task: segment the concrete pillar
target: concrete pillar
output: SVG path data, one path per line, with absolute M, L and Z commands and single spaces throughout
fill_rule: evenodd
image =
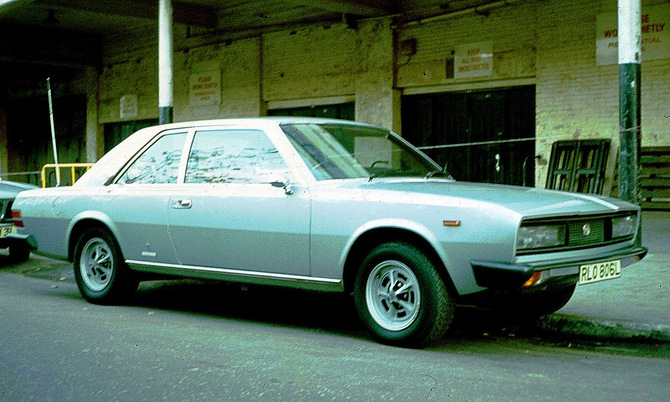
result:
M 401 91 L 394 87 L 394 36 L 390 26 L 390 20 L 377 20 L 358 23 L 359 39 L 357 52 L 360 56 L 358 63 L 361 69 L 357 72 L 356 95 L 356 121 L 373 124 L 392 129 L 400 134 L 400 105 Z
M 92 67 L 87 67 L 84 73 L 85 87 L 85 91 L 87 95 L 86 110 L 86 161 L 90 163 L 94 163 L 104 155 L 104 133 L 103 126 L 99 124 L 99 117 L 98 104 L 99 96 L 98 73 L 96 68 Z
M 641 123 L 641 0 L 618 0 L 618 50 L 620 101 L 620 147 L 619 180 L 619 198 L 639 205 L 641 201 L 641 196 L 639 183 L 640 169 Z M 641 245 L 641 224 L 636 237 L 636 244 Z
M 618 49 L 620 101 L 619 107 L 620 113 L 620 161 L 619 184 L 619 196 L 624 200 L 638 204 L 640 203 L 639 177 L 639 155 L 641 139 L 641 6 L 640 0 L 618 0 L 618 36 L 619 40 Z
M 173 31 L 172 27 L 173 11 L 171 0 L 159 0 L 159 11 L 158 22 L 159 27 L 158 64 L 159 86 L 159 124 L 166 124 L 173 122 L 173 106 L 174 102 L 173 87 Z

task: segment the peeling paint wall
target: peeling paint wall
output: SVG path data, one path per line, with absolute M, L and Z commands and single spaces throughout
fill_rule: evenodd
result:
M 537 13 L 535 1 L 527 5 L 519 5 L 494 9 L 487 15 L 478 15 L 474 13 L 463 16 L 440 19 L 433 22 L 413 24 L 406 27 L 400 24 L 399 41 L 416 39 L 416 54 L 398 54 L 398 86 L 403 88 L 437 86 L 447 91 L 450 87 L 475 82 L 490 82 L 536 77 L 536 43 L 537 39 L 536 24 Z M 468 78 L 454 78 L 454 64 L 455 50 L 457 46 L 476 42 L 491 42 L 493 46 L 493 59 L 492 74 L 486 77 Z

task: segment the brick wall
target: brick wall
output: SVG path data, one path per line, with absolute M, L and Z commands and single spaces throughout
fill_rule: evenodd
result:
M 612 140 L 612 157 L 618 148 L 618 66 L 596 66 L 596 18 L 598 14 L 616 10 L 616 0 L 589 2 L 573 0 L 516 1 L 508 6 L 489 10 L 487 15 L 471 13 L 394 27 L 392 19 L 359 22 L 357 29 L 351 29 L 343 23 L 328 25 L 321 24 L 232 41 L 219 40 L 210 36 L 188 38 L 183 27 L 175 27 L 175 120 L 252 116 L 264 115 L 267 106 L 279 103 L 300 106 L 326 102 L 330 99 L 356 99 L 356 120 L 400 129 L 400 95 L 507 87 L 519 85 L 536 85 L 536 119 L 537 153 L 548 159 L 552 142 L 561 139 L 586 138 L 608 138 Z M 138 119 L 157 116 L 156 33 L 140 32 L 146 41 L 130 35 L 107 39 L 105 47 L 105 64 L 100 77 L 99 119 L 101 123 L 119 121 L 119 99 L 126 94 L 138 94 Z M 670 59 L 643 62 L 642 94 L 643 145 L 669 145 Z M 493 71 L 489 77 L 454 79 L 449 69 L 453 67 L 454 50 L 459 44 L 489 41 L 493 46 Z M 192 106 L 189 99 L 189 76 L 202 71 L 221 71 L 221 103 L 207 106 Z M 416 40 L 416 54 L 400 53 L 398 44 L 409 39 Z M 546 165 L 538 165 L 535 182 L 542 188 L 546 180 Z M 606 192 L 610 185 L 615 158 L 610 158 Z M 643 6 L 670 3 L 666 1 L 643 1 Z
M 617 1 L 586 2 L 576 1 L 564 2 L 555 0 L 538 3 L 537 78 L 536 120 L 537 152 L 545 157 L 549 156 L 552 143 L 559 139 L 575 139 L 606 138 L 611 139 L 612 145 L 606 178 L 604 193 L 609 195 L 619 143 L 619 86 L 617 65 L 596 66 L 596 18 L 599 13 L 616 12 Z M 670 96 L 670 59 L 642 62 L 642 146 L 670 144 L 670 116 L 667 100 Z M 546 182 L 547 166 L 539 166 L 536 173 L 538 186 Z M 643 7 L 658 4 L 665 4 L 669 2 L 644 2 Z
M 503 8 L 489 10 L 487 15 L 467 14 L 419 24 L 400 26 L 398 41 L 415 39 L 417 44 L 415 55 L 398 55 L 398 86 L 405 88 L 423 88 L 427 91 L 459 89 L 475 86 L 485 87 L 499 81 L 495 86 L 506 85 L 500 81 L 534 77 L 536 73 L 535 69 L 536 51 L 536 2 L 530 2 Z M 489 77 L 453 79 L 453 60 L 456 46 L 476 42 L 493 42 L 493 72 Z

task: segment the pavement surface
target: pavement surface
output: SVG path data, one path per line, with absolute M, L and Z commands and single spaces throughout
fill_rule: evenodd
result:
M 636 341 L 660 343 L 670 343 L 670 212 L 644 211 L 642 219 L 642 244 L 650 250 L 642 261 L 623 269 L 621 278 L 577 287 L 575 293 L 567 305 L 556 313 L 538 319 L 533 325 L 542 333 L 551 334 L 565 338 L 584 338 L 605 341 L 623 342 Z M 17 265 L 11 264 L 7 256 L 0 253 L 0 271 L 11 272 L 48 280 L 74 282 L 71 263 L 44 258 L 33 254 L 28 262 Z

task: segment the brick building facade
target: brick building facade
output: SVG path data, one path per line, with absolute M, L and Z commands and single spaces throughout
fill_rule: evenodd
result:
M 468 179 L 545 187 L 552 144 L 558 140 L 610 139 L 603 192 L 609 193 L 614 176 L 619 134 L 618 65 L 598 63 L 599 38 L 609 14 L 616 13 L 617 0 L 586 2 L 574 0 L 536 1 L 502 2 L 495 7 L 410 21 L 392 17 L 362 19 L 355 23 L 319 23 L 232 39 L 213 33 L 195 32 L 180 24 L 174 27 L 174 121 L 235 117 L 250 117 L 310 109 L 325 116 L 344 117 L 392 128 L 425 147 L 443 146 L 447 153 L 435 156 L 442 163 L 472 163 L 472 157 L 482 158 L 482 173 Z M 67 135 L 60 145 L 61 162 L 94 161 L 135 128 L 158 121 L 157 37 L 155 30 L 133 30 L 104 37 L 102 44 L 102 69 L 83 68 L 55 88 L 61 103 L 69 105 Z M 650 9 L 658 26 L 645 36 L 662 54 L 642 63 L 642 146 L 670 146 L 670 51 L 670 24 L 670 1 L 643 1 L 643 14 Z M 48 134 L 32 141 L 18 141 L 23 134 L 12 121 L 12 112 L 30 118 L 16 110 L 20 95 L 11 95 L 0 107 L 0 172 L 34 171 L 50 160 Z M 449 159 L 448 152 L 462 155 L 469 143 L 469 159 Z M 479 142 L 508 144 L 476 148 Z M 512 173 L 496 178 L 506 168 Z

